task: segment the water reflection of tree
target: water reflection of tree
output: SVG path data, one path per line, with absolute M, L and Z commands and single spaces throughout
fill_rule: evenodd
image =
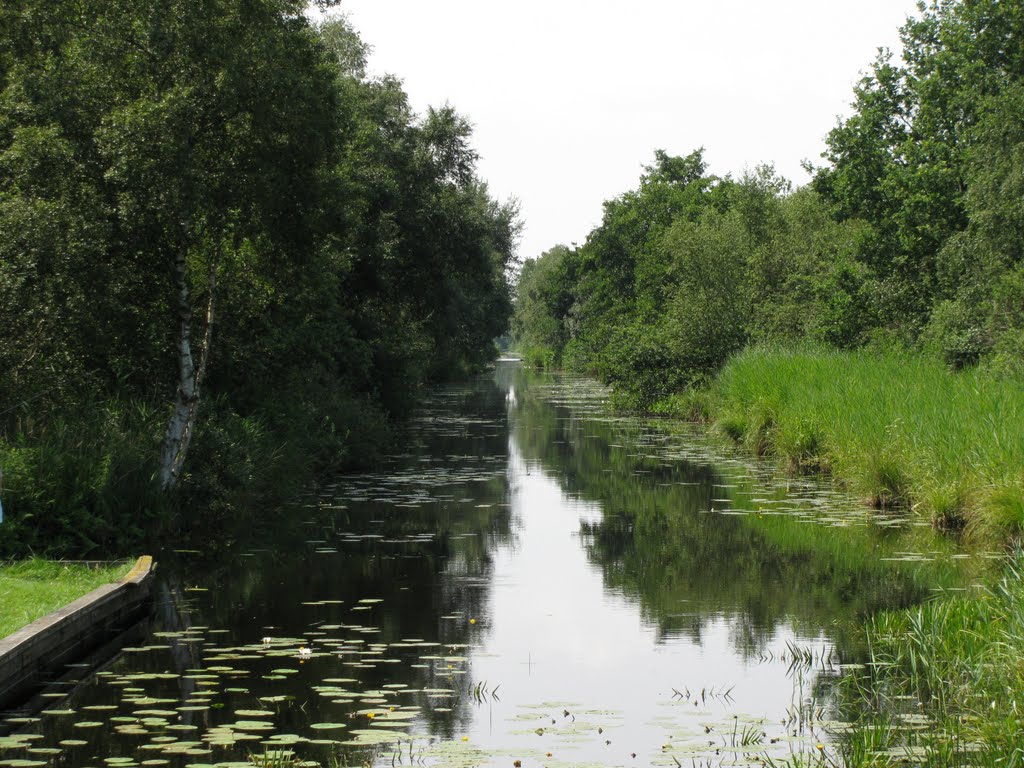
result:
M 603 511 L 600 521 L 581 523 L 582 538 L 590 559 L 601 568 L 606 586 L 637 600 L 645 620 L 657 628 L 659 638 L 686 636 L 699 643 L 712 617 L 725 617 L 731 624 L 731 640 L 742 656 L 758 658 L 785 624 L 814 636 L 825 627 L 840 647 L 855 656 L 854 620 L 882 608 L 908 604 L 923 597 L 923 590 L 911 580 L 878 563 L 868 546 L 848 549 L 818 546 L 800 523 L 792 522 L 792 534 L 781 529 L 786 523 L 775 517 L 771 536 L 746 518 L 710 513 L 722 491 L 722 475 L 710 464 L 667 458 L 648 430 L 627 422 L 594 418 L 569 406 L 553 404 L 549 398 L 517 397 L 512 427 L 527 462 L 538 462 L 558 480 L 567 494 L 597 503 Z M 539 385 L 526 374 L 517 384 L 520 392 Z M 821 528 L 820 540 L 831 535 Z
M 477 629 L 467 619 L 486 615 L 495 547 L 510 540 L 511 528 L 508 476 L 508 430 L 504 390 L 485 378 L 469 385 L 443 388 L 431 393 L 408 427 L 398 453 L 374 475 L 331 477 L 287 508 L 259 514 L 239 509 L 233 525 L 212 542 L 199 535 L 195 541 L 176 542 L 176 548 L 195 550 L 184 554 L 164 553 L 162 566 L 178 580 L 207 588 L 193 606 L 193 624 L 229 629 L 236 643 L 252 643 L 267 635 L 309 636 L 315 649 L 317 627 L 363 624 L 377 629 L 367 641 L 391 644 L 410 638 L 441 642 L 429 655 L 450 656 L 452 647 L 470 643 Z M 414 689 L 456 687 L 461 693 L 451 701 L 420 696 L 402 704 L 419 703 L 431 733 L 451 738 L 470 721 L 469 675 L 456 675 L 441 662 L 420 663 L 423 650 L 395 652 L 401 663 L 354 670 L 345 660 L 316 660 L 322 677 L 357 677 L 362 691 L 403 683 Z M 274 693 L 294 696 L 305 708 L 284 711 L 281 726 L 299 728 L 304 723 L 344 718 L 363 705 L 341 706 L 319 701 L 310 692 L 312 682 L 304 673 L 274 684 Z M 382 600 L 367 611 L 351 610 L 364 597 Z M 339 600 L 341 604 L 303 605 L 323 600 Z M 458 615 L 460 620 L 439 618 Z

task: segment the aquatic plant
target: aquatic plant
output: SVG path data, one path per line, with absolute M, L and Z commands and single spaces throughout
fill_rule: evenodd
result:
M 939 527 L 958 527 L 967 524 L 971 533 L 984 541 L 1003 541 L 1024 531 L 1024 408 L 1019 383 L 978 370 L 953 372 L 929 357 L 869 351 L 771 348 L 749 348 L 729 361 L 707 393 L 707 407 L 718 428 L 758 453 L 772 453 L 793 469 L 831 472 L 868 502 L 880 508 L 907 507 L 927 516 Z
M 935 599 L 902 611 L 882 613 L 869 622 L 867 629 L 871 652 L 871 664 L 847 675 L 842 689 L 845 700 L 867 715 L 843 732 L 841 740 L 847 765 L 889 765 L 885 758 L 912 758 L 912 762 L 948 766 L 984 766 L 1011 765 L 1020 760 L 1021 706 L 1024 696 L 1024 584 L 1021 580 L 1022 555 L 1018 552 L 996 585 L 959 596 Z

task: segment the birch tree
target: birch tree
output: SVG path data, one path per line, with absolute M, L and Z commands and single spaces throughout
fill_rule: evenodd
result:
M 289 0 L 223 1 L 207 4 L 154 2 L 138 12 L 127 49 L 108 48 L 121 61 L 114 71 L 136 68 L 139 87 L 106 118 L 98 133 L 123 226 L 146 240 L 133 239 L 132 250 L 148 250 L 155 269 L 168 274 L 172 296 L 165 299 L 173 327 L 175 393 L 161 451 L 159 477 L 162 488 L 171 489 L 179 482 L 199 411 L 203 381 L 215 342 L 215 312 L 222 256 L 236 256 L 242 243 L 254 244 L 241 271 L 260 271 L 266 259 L 301 259 L 310 242 L 302 227 L 316 208 L 317 173 L 329 160 L 335 135 L 332 76 L 302 14 L 303 5 Z

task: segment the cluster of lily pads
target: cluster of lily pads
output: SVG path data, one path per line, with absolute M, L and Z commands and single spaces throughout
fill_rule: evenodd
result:
M 408 739 L 425 708 L 449 712 L 452 700 L 461 694 L 466 661 L 462 648 L 414 639 L 389 644 L 374 642 L 375 626 L 322 624 L 302 637 L 267 637 L 245 645 L 219 644 L 214 630 L 196 626 L 186 631 L 154 633 L 154 644 L 126 649 L 118 670 L 100 671 L 90 683 L 33 717 L 8 718 L 5 725 L 23 730 L 0 739 L 0 767 L 33 768 L 65 760 L 71 764 L 128 768 L 132 766 L 209 765 L 231 768 L 257 759 L 286 757 L 290 765 L 308 764 L 297 756 L 299 746 L 318 748 L 321 759 L 354 751 L 365 756 L 376 747 Z M 436 677 L 455 682 L 454 687 L 414 687 L 398 681 L 375 688 L 364 688 L 357 677 L 322 677 L 303 668 L 317 666 L 320 659 L 359 675 L 361 671 L 410 662 L 421 671 L 419 678 L 428 681 Z M 380 601 L 369 597 L 351 609 L 368 609 Z M 275 693 L 275 688 L 299 676 L 304 680 Z M 309 719 L 326 711 L 337 714 L 333 720 Z M 166 669 L 194 663 L 175 672 Z M 339 601 L 318 601 L 315 606 Z

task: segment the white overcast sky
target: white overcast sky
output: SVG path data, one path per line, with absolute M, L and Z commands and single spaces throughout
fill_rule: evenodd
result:
M 853 85 L 869 67 L 879 46 L 899 50 L 898 29 L 916 10 L 916 0 L 638 0 L 611 3 L 604 0 L 521 0 L 515 3 L 482 0 L 343 0 L 341 10 L 371 48 L 370 75 L 393 74 L 401 79 L 416 111 L 449 103 L 474 124 L 474 144 L 481 157 L 478 170 L 498 199 L 519 198 L 525 227 L 519 251 L 522 258 L 533 258 L 557 243 L 582 243 L 601 217 L 601 202 L 634 188 L 657 147 L 682 156 L 703 145 L 712 174 L 736 174 L 765 161 L 798 185 L 808 180 L 800 161 L 819 162 L 825 136 L 840 114 L 848 114 Z

